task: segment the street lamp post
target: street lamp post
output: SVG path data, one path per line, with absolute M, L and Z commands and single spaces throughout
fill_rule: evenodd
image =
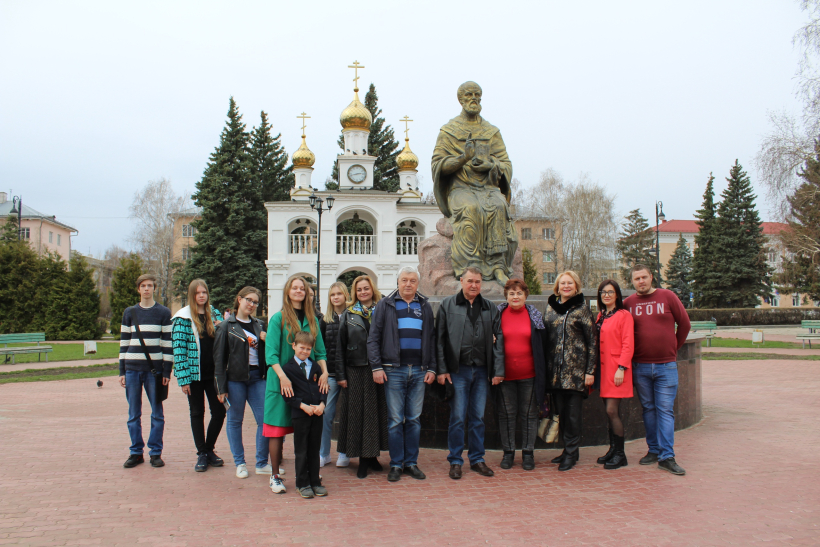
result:
M 655 205 L 656 219 L 656 248 L 657 270 L 657 277 L 656 282 L 659 289 L 661 286 L 661 263 L 659 243 L 659 223 L 665 220 L 665 216 L 662 209 L 663 205 L 662 201 L 657 201 Z
M 313 193 L 309 197 L 309 201 L 311 208 L 317 211 L 318 215 L 317 240 L 317 260 L 315 301 L 314 304 L 317 311 L 320 310 L 320 271 L 321 249 L 321 226 L 324 200 Z M 327 205 L 327 211 L 330 211 L 334 205 L 335 199 L 332 195 L 328 195 L 326 199 Z
M 21 224 L 22 220 L 22 198 L 18 196 L 13 196 L 13 205 L 10 215 L 17 213 L 18 217 L 18 241 L 22 239 L 22 228 Z

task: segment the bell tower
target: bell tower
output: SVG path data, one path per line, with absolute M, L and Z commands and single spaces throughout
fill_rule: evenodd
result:
M 344 140 L 344 151 L 337 156 L 337 165 L 339 176 L 339 189 L 372 189 L 374 182 L 374 168 L 376 157 L 371 155 L 367 145 L 371 125 L 373 120 L 370 112 L 360 101 L 358 95 L 358 69 L 366 68 L 357 61 L 347 68 L 354 68 L 354 99 L 342 112 L 340 118 Z

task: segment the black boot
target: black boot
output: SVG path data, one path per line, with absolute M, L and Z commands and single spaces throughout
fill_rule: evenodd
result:
M 504 452 L 500 465 L 501 469 L 509 469 L 513 466 L 514 458 L 514 452 Z
M 359 459 L 359 464 L 357 472 L 357 477 L 361 479 L 367 478 L 368 470 L 370 466 L 370 459 L 361 457 Z
M 610 444 L 609 449 L 605 455 L 597 459 L 597 464 L 604 464 L 612 457 L 615 452 L 615 444 L 614 435 L 611 429 L 608 430 Z
M 552 465 L 553 464 L 560 464 L 563 458 L 566 453 L 565 449 L 564 451 L 556 457 L 551 460 Z
M 579 459 L 579 451 L 580 450 L 576 449 L 575 453 L 566 453 L 563 458 L 558 468 L 559 471 L 566 471 L 572 468 Z
M 614 436 L 615 442 L 615 451 L 613 455 L 604 465 L 604 469 L 615 469 L 629 465 L 624 451 L 624 442 L 625 440 L 623 436 Z
M 533 470 L 535 467 L 534 456 L 533 452 L 523 452 L 522 455 L 523 462 L 522 466 L 524 470 Z

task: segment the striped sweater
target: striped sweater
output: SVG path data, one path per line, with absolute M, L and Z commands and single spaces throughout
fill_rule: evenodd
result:
M 199 353 L 200 354 L 199 334 L 192 320 L 190 306 L 186 306 L 177 312 L 173 319 L 172 340 L 174 367 L 174 373 L 180 386 L 188 385 L 193 381 L 200 381 Z M 221 315 L 212 305 L 210 308 L 212 321 L 216 324 L 221 320 Z
M 172 344 L 171 335 L 172 331 L 171 312 L 167 307 L 157 304 L 149 308 L 143 308 L 138 304 L 125 310 L 122 318 L 119 363 L 119 373 L 122 377 L 127 370 L 134 371 L 151 371 L 151 367 L 145 355 L 137 332 L 132 320 L 132 314 L 137 313 L 141 332 L 145 341 L 146 347 L 156 368 L 162 366 L 164 377 L 170 378 L 173 362 Z

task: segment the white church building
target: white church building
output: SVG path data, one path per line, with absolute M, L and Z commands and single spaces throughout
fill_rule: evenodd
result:
M 316 157 L 306 144 L 304 122 L 301 146 L 291 156 L 295 181 L 290 202 L 267 202 L 268 220 L 268 310 L 277 310 L 281 307 L 284 287 L 289 278 L 300 275 L 316 278 L 318 260 L 320 264 L 319 283 L 322 309 L 327 304 L 327 288 L 345 272 L 358 271 L 371 275 L 383 295 L 396 287 L 398 270 L 403 266 L 418 266 L 418 244 L 436 233 L 435 223 L 443 216 L 438 206 L 422 203 L 417 180 L 418 157 L 409 149 L 409 138 L 405 138 L 405 147 L 397 157 L 401 188 L 396 192 L 373 190 L 375 158 L 367 146 L 372 119 L 371 112 L 360 102 L 356 86 L 353 101 L 341 112 L 340 121 L 343 129 L 344 149 L 337 157 L 339 190 L 318 190 L 312 187 L 311 177 Z M 350 219 L 365 221 L 370 227 L 372 235 L 355 235 L 339 233 L 339 224 Z M 310 196 L 323 200 L 324 211 L 321 218 L 321 235 L 317 232 L 319 216 L 310 204 Z M 333 207 L 327 210 L 330 201 Z

